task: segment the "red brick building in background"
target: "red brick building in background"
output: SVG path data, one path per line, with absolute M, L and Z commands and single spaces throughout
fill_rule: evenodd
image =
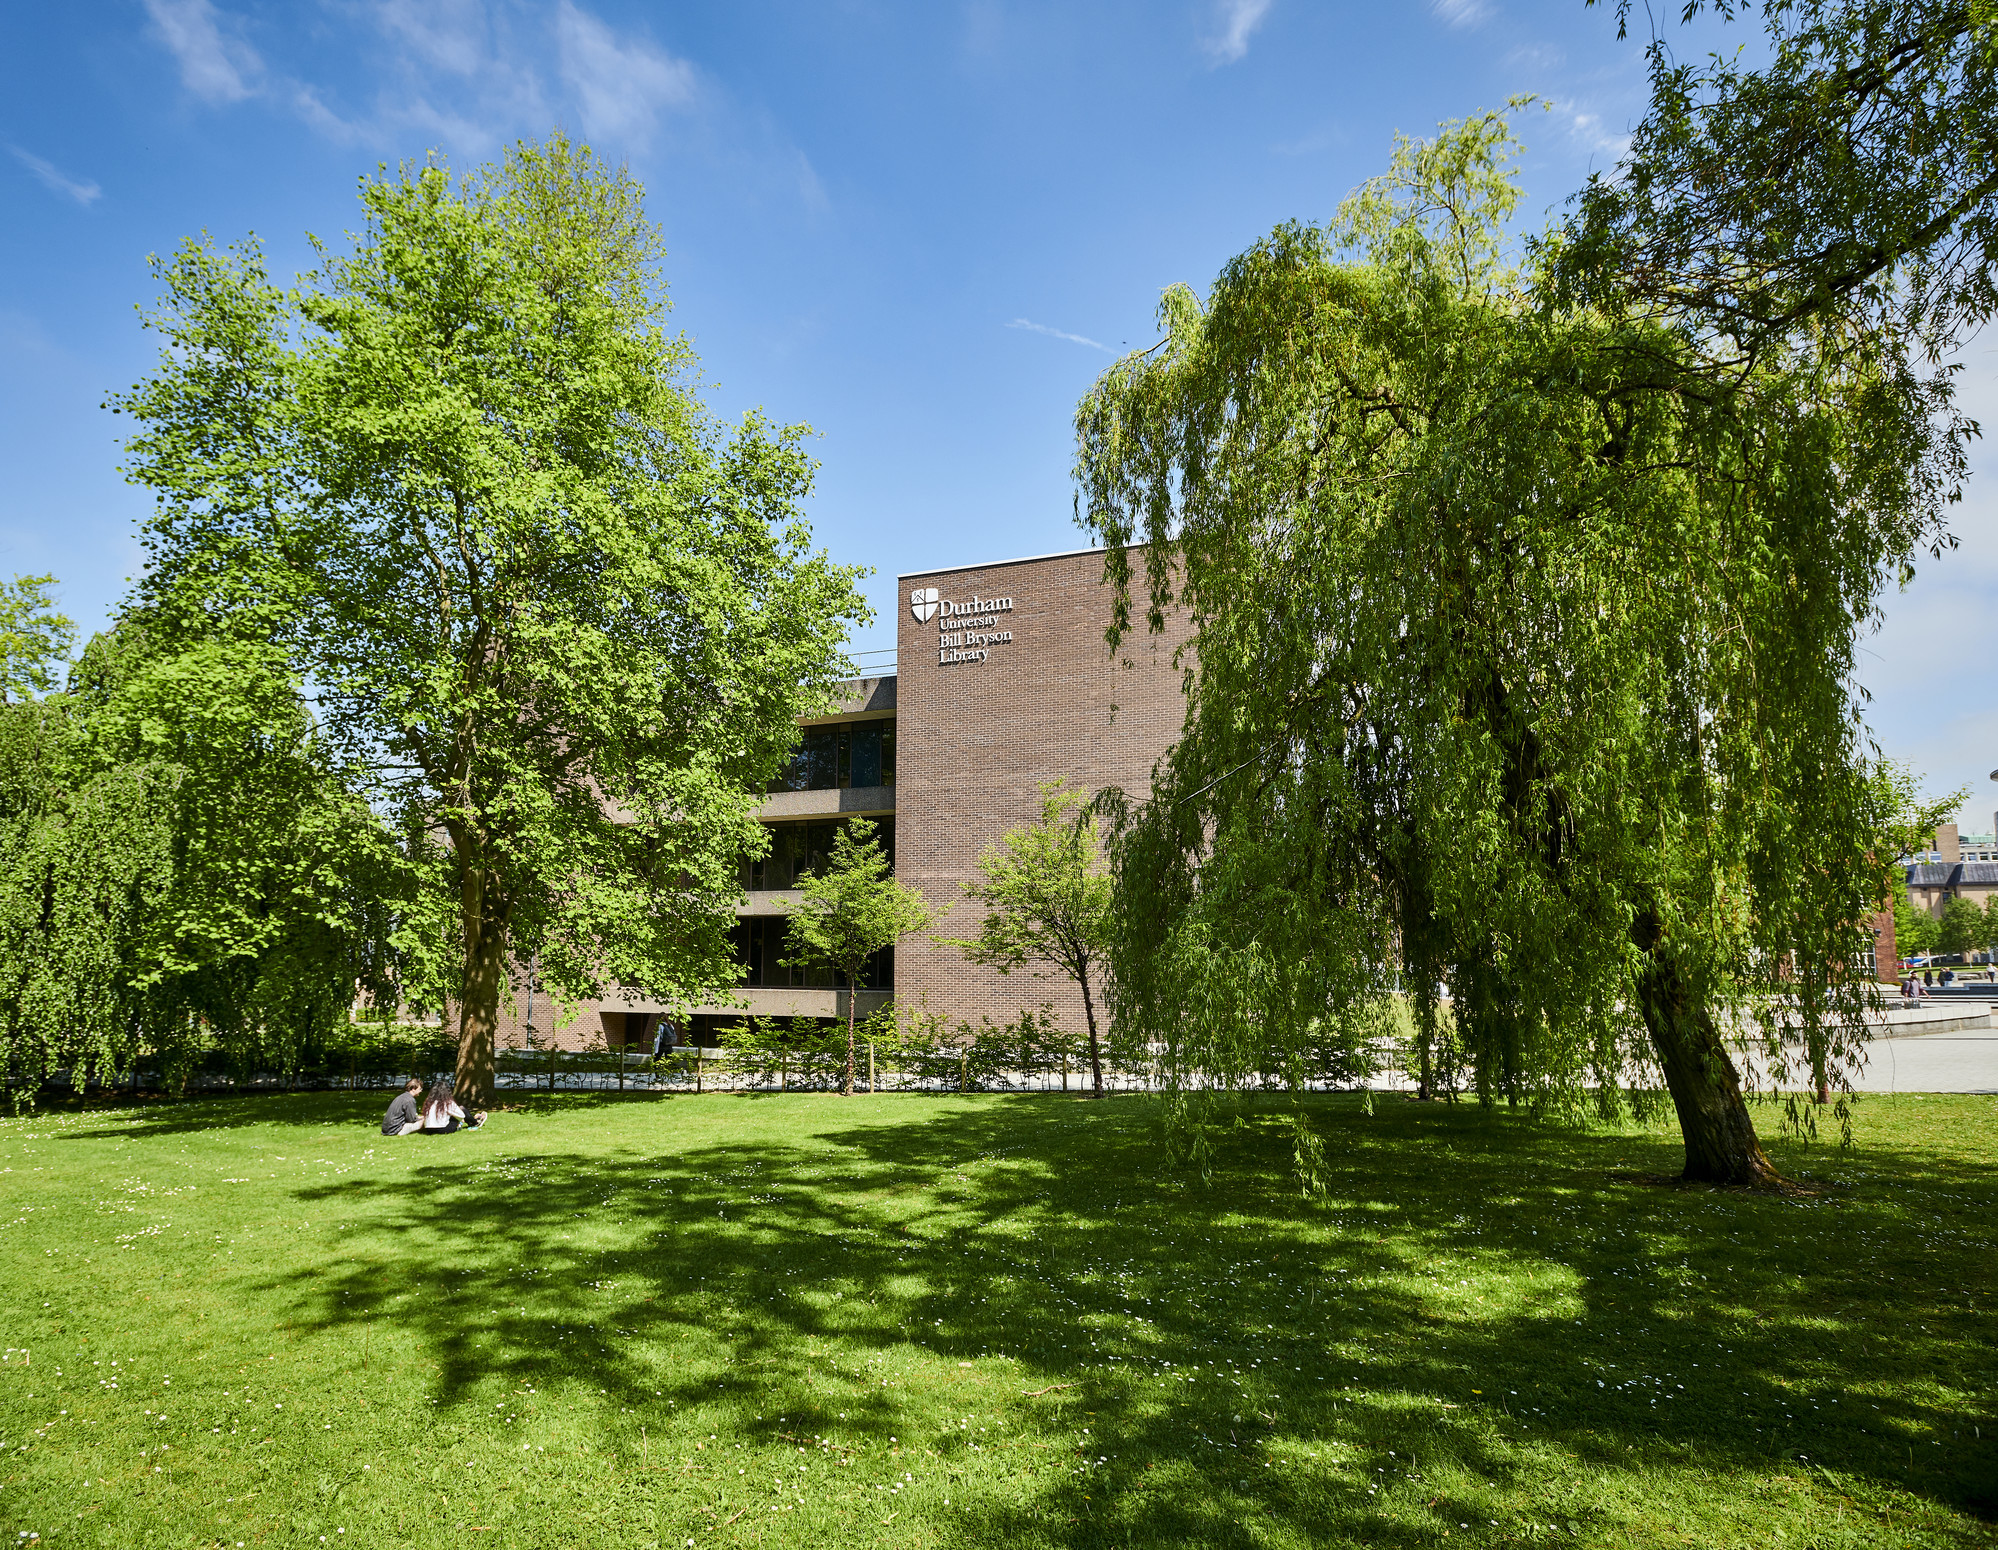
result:
M 1173 658 L 1186 633 L 1149 634 L 1140 622 L 1113 656 L 1107 643 L 1113 596 L 1097 549 L 901 577 L 898 644 L 897 874 L 944 914 L 933 934 L 959 938 L 976 936 L 980 908 L 962 894 L 985 849 L 1040 815 L 1042 783 L 1059 779 L 1090 794 L 1112 785 L 1142 797 L 1154 764 L 1178 736 L 1183 718 L 1182 676 Z M 1070 1031 L 1083 1031 L 1082 999 L 1070 980 L 971 966 L 957 948 L 910 940 L 897 953 L 894 994 L 901 1004 L 975 1022 L 984 1015 L 1003 1022 L 1023 1009 L 1049 1004 Z
M 1182 678 L 1173 658 L 1185 632 L 1151 635 L 1140 624 L 1113 657 L 1107 642 L 1113 598 L 1098 549 L 901 576 L 896 675 L 856 680 L 836 713 L 801 723 L 801 747 L 759 814 L 772 833 L 772 855 L 746 867 L 736 946 L 745 971 L 741 1007 L 702 1006 L 678 1017 L 666 1003 L 613 995 L 587 1005 L 557 1030 L 555 1006 L 520 974 L 501 1044 L 565 1047 L 651 1043 L 663 1018 L 676 1036 L 712 1044 L 716 1028 L 748 1016 L 845 1018 L 847 994 L 826 976 L 781 963 L 784 911 L 797 904 L 796 875 L 823 860 L 836 824 L 859 815 L 881 825 L 900 880 L 920 890 L 940 918 L 929 936 L 909 938 L 875 963 L 859 999 L 862 1016 L 889 1000 L 974 1023 L 1048 1005 L 1073 1032 L 1084 1027 L 1080 994 L 1067 979 L 979 969 L 935 937 L 974 937 L 980 908 L 962 895 L 984 849 L 1039 815 L 1041 783 L 1058 779 L 1091 794 L 1111 784 L 1142 796 L 1154 763 L 1178 735 L 1183 715 Z

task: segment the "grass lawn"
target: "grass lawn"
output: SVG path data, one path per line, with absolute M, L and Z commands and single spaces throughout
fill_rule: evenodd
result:
M 68 1111 L 0 1122 L 0 1265 L 7 1357 L 0 1367 L 0 1545 L 202 1546 L 1245 1545 L 1988 1545 L 1998 1541 L 1992 1295 L 1998 1288 L 1998 1098 L 1867 1099 L 1854 1151 L 1776 1145 L 1780 1165 L 1824 1187 L 1808 1202 L 1675 1191 L 1628 1178 L 1678 1167 L 1671 1134 L 1561 1132 L 1474 1108 L 1326 1100 L 1330 1196 L 1307 1203 L 1291 1189 L 1286 1135 L 1268 1116 L 1229 1132 L 1211 1185 L 1163 1165 L 1147 1102 L 1023 1097 L 542 1097 L 469 1136 L 388 1140 L 374 1132 L 386 1093 Z

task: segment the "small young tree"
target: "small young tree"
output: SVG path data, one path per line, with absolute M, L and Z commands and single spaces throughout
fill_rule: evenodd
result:
M 1008 833 L 981 856 L 979 880 L 965 884 L 965 894 L 987 908 L 976 939 L 952 941 L 973 961 L 996 968 L 1003 974 L 1031 964 L 1054 968 L 1075 981 L 1081 991 L 1087 1027 L 1094 1097 L 1103 1097 L 1101 1044 L 1089 977 L 1105 954 L 1111 917 L 1111 881 L 1103 869 L 1096 834 L 1082 794 L 1056 781 L 1041 785 L 1042 808 L 1039 820 Z
M 788 917 L 788 961 L 795 963 L 826 963 L 838 970 L 847 985 L 846 1059 L 841 1096 L 852 1096 L 855 1076 L 855 1022 L 858 981 L 869 957 L 928 925 L 931 913 L 921 895 L 893 879 L 873 823 L 857 818 L 836 833 L 829 862 L 822 872 L 802 876 L 798 882 L 804 905 Z

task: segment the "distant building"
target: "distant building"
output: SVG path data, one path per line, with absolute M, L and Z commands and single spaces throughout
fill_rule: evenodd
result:
M 1939 918 L 1949 900 L 1963 897 L 1983 909 L 1989 897 L 1998 891 L 1998 842 L 1990 835 L 1960 834 L 1957 825 L 1947 824 L 1936 829 L 1933 850 L 1918 854 L 1905 869 L 1904 877 L 1911 905 Z

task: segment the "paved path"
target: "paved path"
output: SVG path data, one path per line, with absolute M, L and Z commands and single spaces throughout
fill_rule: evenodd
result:
M 1853 1081 L 1855 1089 L 1862 1092 L 1998 1093 L 1998 1028 L 1988 1032 L 1960 1032 L 1874 1040 L 1869 1044 L 1867 1069 Z

